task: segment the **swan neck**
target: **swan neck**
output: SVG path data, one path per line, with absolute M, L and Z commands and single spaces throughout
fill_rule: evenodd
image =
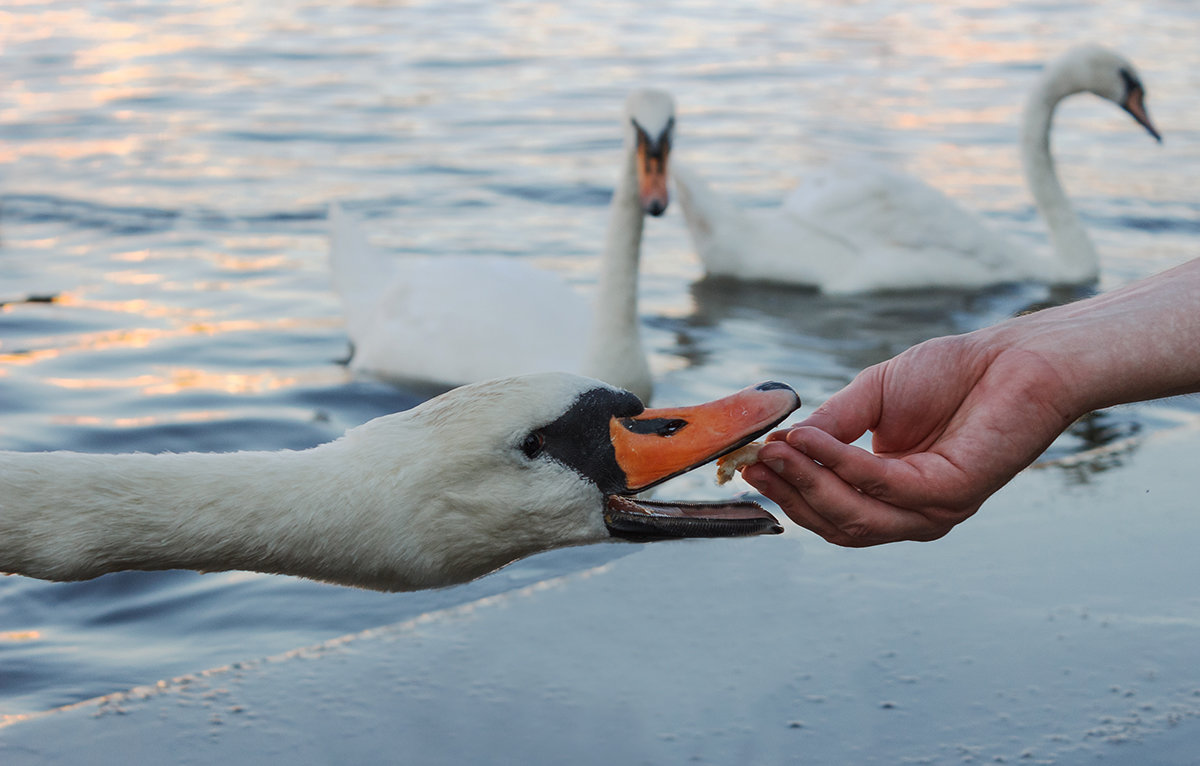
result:
M 1060 182 L 1050 145 L 1050 135 L 1055 109 L 1060 101 L 1079 90 L 1063 85 L 1052 71 L 1035 88 L 1027 102 L 1023 117 L 1021 146 L 1024 174 L 1038 210 L 1048 227 L 1059 270 L 1058 279 L 1065 282 L 1076 282 L 1094 279 L 1098 271 L 1098 257 L 1092 242 L 1076 213 Z
M 361 482 L 329 480 L 340 473 L 336 442 L 300 452 L 267 452 L 95 455 L 75 453 L 0 453 L 0 571 L 53 580 L 79 580 L 123 569 L 221 571 L 235 569 L 297 575 L 350 584 L 371 585 L 369 534 L 380 532 L 355 514 L 361 506 L 354 494 Z M 346 564 L 356 559 L 366 575 L 349 571 Z
M 650 390 L 650 374 L 642 344 L 638 316 L 638 280 L 644 216 L 638 195 L 634 148 L 627 145 L 621 174 L 611 201 L 604 253 L 601 263 L 592 330 L 584 373 L 629 389 L 643 398 L 648 398 Z

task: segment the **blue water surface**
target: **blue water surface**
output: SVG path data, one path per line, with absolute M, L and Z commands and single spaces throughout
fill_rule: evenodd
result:
M 1096 39 L 1136 60 L 1147 86 L 1150 111 L 1167 140 L 1156 146 L 1121 112 L 1092 97 L 1062 105 L 1054 144 L 1065 183 L 1103 257 L 1102 290 L 1200 255 L 1200 79 L 1200 7 L 1183 0 L 1048 4 L 1035 2 L 723 3 L 688 0 L 661 3 L 409 2 L 61 2 L 0 7 L 0 401 L 0 449 L 162 452 L 305 448 L 381 414 L 411 407 L 430 394 L 351 376 L 344 363 L 350 352 L 326 265 L 325 208 L 341 200 L 382 248 L 400 254 L 499 253 L 562 272 L 588 291 L 594 282 L 620 143 L 619 111 L 626 92 L 643 84 L 667 88 L 679 101 L 676 153 L 748 207 L 774 205 L 806 168 L 848 156 L 917 173 L 1031 248 L 1049 246 L 1021 178 L 1015 140 L 1022 99 L 1042 63 L 1074 42 Z M 411 594 L 381 594 L 256 573 L 122 573 L 69 585 L 0 578 L 0 721 L 165 678 L 273 653 L 466 601 L 630 553 L 629 546 L 597 546 L 542 555 L 465 587 Z M 705 282 L 677 209 L 646 225 L 641 302 L 661 403 L 696 403 L 768 378 L 788 381 L 810 407 L 846 383 L 857 371 L 926 338 L 981 327 L 1038 302 L 1071 298 L 1030 284 L 983 291 L 831 298 L 807 291 Z M 1195 416 L 1194 402 L 1173 401 L 1104 413 L 1075 428 L 1052 448 L 1061 455 L 1124 439 Z M 684 489 L 706 495 L 719 490 L 700 481 Z M 1122 470 L 1120 455 L 1093 470 Z M 1063 481 L 1086 481 L 1086 469 L 1075 468 Z

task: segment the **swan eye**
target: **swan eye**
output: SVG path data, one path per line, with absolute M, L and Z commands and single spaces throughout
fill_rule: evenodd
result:
M 533 432 L 526 436 L 520 446 L 521 451 L 525 454 L 526 457 L 532 459 L 538 456 L 543 450 L 545 439 L 543 434 L 539 431 Z

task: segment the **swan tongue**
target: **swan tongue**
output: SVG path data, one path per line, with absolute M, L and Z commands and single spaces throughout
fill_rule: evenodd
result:
M 604 518 L 606 525 L 613 536 L 635 541 L 687 538 L 733 537 L 780 533 L 784 531 L 774 516 L 752 501 L 729 501 L 705 503 L 671 503 L 643 500 L 614 495 L 607 497 Z

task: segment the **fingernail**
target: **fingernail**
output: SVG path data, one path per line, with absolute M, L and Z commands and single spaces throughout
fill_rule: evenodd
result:
M 778 474 L 782 473 L 784 466 L 783 461 L 776 459 L 767 459 L 760 461 L 774 472 Z

